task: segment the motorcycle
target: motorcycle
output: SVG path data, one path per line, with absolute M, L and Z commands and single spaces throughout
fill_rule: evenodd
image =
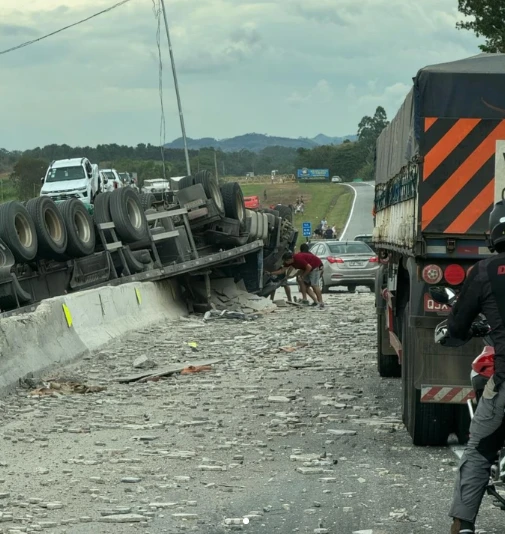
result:
M 466 339 L 460 340 L 451 337 L 448 330 L 447 320 L 443 321 L 436 326 L 434 333 L 434 342 L 447 347 L 460 347 L 464 345 L 474 337 L 482 338 L 484 343 L 484 350 L 473 360 L 470 376 L 471 383 L 475 394 L 475 400 L 477 405 L 483 393 L 485 386 L 494 373 L 494 350 L 493 341 L 489 334 L 493 331 L 482 314 L 478 320 L 473 323 Z M 485 491 L 497 500 L 495 504 L 505 511 L 505 499 L 497 492 L 496 487 L 505 485 L 505 449 L 502 447 L 491 469 L 490 479 Z M 430 288 L 430 295 L 434 301 L 452 308 L 457 300 L 457 295 L 454 290 L 446 287 L 435 287 Z M 474 414 L 473 402 L 469 398 L 467 405 L 471 420 Z

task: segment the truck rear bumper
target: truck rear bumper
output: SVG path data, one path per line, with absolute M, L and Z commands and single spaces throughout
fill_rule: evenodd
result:
M 468 400 L 475 400 L 475 392 L 471 386 L 448 386 L 424 385 L 421 386 L 421 397 L 420 399 L 422 403 L 434 403 L 457 404 L 466 404 Z

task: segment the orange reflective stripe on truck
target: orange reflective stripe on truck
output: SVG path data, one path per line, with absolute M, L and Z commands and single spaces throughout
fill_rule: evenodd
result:
M 437 118 L 433 117 L 426 117 L 424 121 L 424 131 L 426 132 L 437 120 Z
M 494 160 L 496 141 L 505 138 L 505 120 L 455 119 L 427 119 L 429 127 L 424 134 L 423 145 L 424 151 L 423 178 L 419 186 L 419 195 L 421 206 L 421 231 L 428 233 L 445 233 L 449 234 L 472 233 L 483 233 L 487 226 L 486 219 L 494 202 Z
M 454 150 L 477 125 L 481 119 L 459 119 L 433 147 L 424 159 L 424 165 L 423 180 L 426 180 L 432 173 Z

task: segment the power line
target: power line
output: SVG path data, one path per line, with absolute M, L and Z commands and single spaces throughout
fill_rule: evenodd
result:
M 47 38 L 55 35 L 75 26 L 79 25 L 103 14 L 107 13 L 131 1 L 132 0 L 122 0 L 112 6 L 90 16 L 75 23 L 69 25 L 57 30 L 38 38 L 25 42 L 21 44 L 2 51 L 0 51 L 0 55 L 2 55 L 22 48 L 31 45 Z

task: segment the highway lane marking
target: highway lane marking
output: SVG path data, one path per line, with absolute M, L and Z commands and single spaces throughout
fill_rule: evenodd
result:
M 356 201 L 358 195 L 356 189 L 351 185 L 347 183 L 344 184 L 352 189 L 354 193 L 354 197 L 350 213 L 343 231 L 341 235 L 340 240 L 344 240 L 344 237 L 346 233 L 350 223 L 352 219 Z

